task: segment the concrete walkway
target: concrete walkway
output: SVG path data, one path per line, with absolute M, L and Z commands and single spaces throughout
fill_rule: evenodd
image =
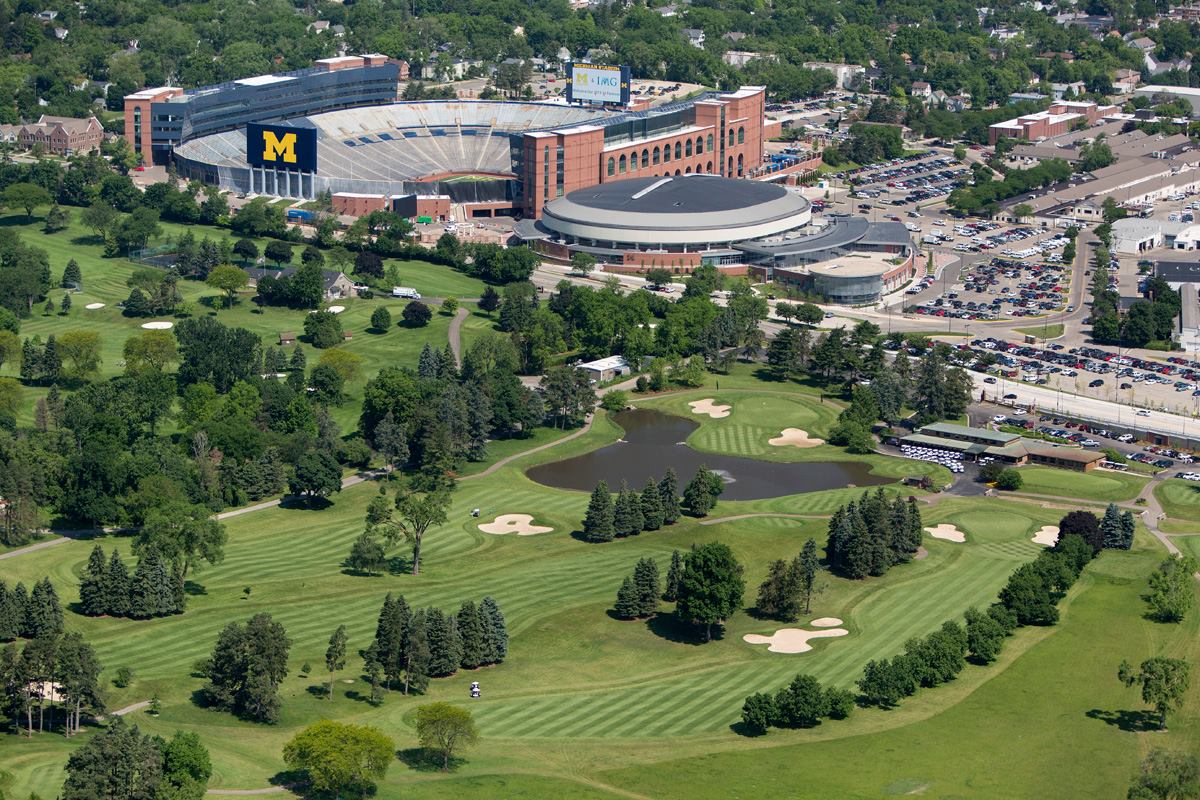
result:
M 457 309 L 454 319 L 450 323 L 448 336 L 450 347 L 456 362 L 456 366 L 461 367 L 462 361 L 461 328 L 463 323 L 469 315 L 469 310 L 463 306 Z

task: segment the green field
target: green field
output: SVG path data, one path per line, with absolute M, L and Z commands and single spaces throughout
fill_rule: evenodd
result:
M 1159 482 L 1154 489 L 1155 496 L 1169 517 L 1192 522 L 1200 522 L 1200 485 L 1195 482 L 1172 478 Z
M 1014 329 L 1016 332 L 1042 339 L 1053 339 L 1062 336 L 1064 331 L 1064 326 L 1061 322 L 1043 325 L 1018 328 Z
M 1077 471 L 1037 466 L 1019 468 L 1024 482 L 1021 491 L 1029 493 L 1050 495 L 1095 502 L 1123 502 L 1133 500 L 1143 489 L 1148 479 L 1140 476 L 1113 471 L 1094 471 L 1085 473 Z
M 182 616 L 145 622 L 85 618 L 68 611 L 68 626 L 86 633 L 110 676 L 122 665 L 136 670 L 131 687 L 107 690 L 112 709 L 159 695 L 162 716 L 132 715 L 145 730 L 166 735 L 178 728 L 198 731 L 214 757 L 213 788 L 259 789 L 281 770 L 280 747 L 298 728 L 322 716 L 379 725 L 403 750 L 415 746 L 410 713 L 423 699 L 391 693 L 380 708 L 365 703 L 359 650 L 367 646 L 385 592 L 402 592 L 412 604 L 448 607 L 489 593 L 498 599 L 510 624 L 510 658 L 502 665 L 433 681 L 428 698 L 464 702 L 470 680 L 480 680 L 485 696 L 472 706 L 484 739 L 457 773 L 445 777 L 394 764 L 379 797 L 731 797 L 753 785 L 761 795 L 873 797 L 935 785 L 931 796 L 972 795 L 972 785 L 989 797 L 1045 795 L 1058 776 L 1043 772 L 1062 733 L 1103 758 L 1102 765 L 1071 763 L 1065 796 L 1096 796 L 1096 785 L 1123 786 L 1138 757 L 1137 740 L 1084 712 L 1137 706 L 1110 676 L 1121 657 L 1198 646 L 1193 623 L 1180 632 L 1144 621 L 1136 594 L 1161 553 L 1142 535 L 1133 554 L 1105 554 L 1081 581 L 1058 629 L 1020 631 L 994 667 L 971 667 L 947 687 L 923 692 L 893 712 L 858 710 L 850 720 L 748 740 L 730 730 L 748 693 L 780 687 L 801 670 L 835 685 L 851 687 L 867 660 L 897 653 L 907 639 L 930 631 L 969 607 L 989 604 L 1012 570 L 1040 550 L 1029 538 L 1063 512 L 1016 500 L 942 498 L 925 512 L 926 524 L 953 523 L 968 536 L 962 544 L 926 538 L 927 557 L 865 582 L 826 577 L 809 616 L 837 616 L 851 633 L 798 655 L 772 654 L 741 639 L 786 626 L 739 612 L 720 639 L 704 646 L 680 640 L 668 612 L 651 622 L 619 622 L 607 614 L 619 582 L 639 557 L 652 556 L 664 567 L 671 550 L 717 539 L 729 543 L 746 567 L 748 606 L 772 559 L 794 555 L 808 536 L 824 542 L 827 514 L 860 490 L 844 489 L 748 502 L 721 502 L 704 525 L 690 519 L 664 530 L 597 547 L 573 538 L 587 495 L 543 487 L 524 477 L 524 468 L 588 451 L 618 439 L 621 431 L 601 412 L 588 434 L 459 484 L 448 523 L 427 536 L 422 576 L 352 577 L 340 568 L 375 488 L 367 483 L 346 491 L 324 512 L 276 508 L 230 519 L 226 559 L 195 578 L 203 587 Z M 208 653 L 222 625 L 267 610 L 285 625 L 293 644 L 279 725 L 259 726 L 193 705 L 190 665 Z M 823 434 L 839 409 L 807 387 L 763 384 L 741 369 L 730 376 L 710 376 L 704 388 L 638 401 L 676 411 L 691 399 L 713 397 L 734 407 L 727 419 L 699 418 L 692 446 L 760 457 L 774 456 L 765 441 L 786 426 Z M 53 796 L 61 785 L 63 762 L 79 741 L 45 736 L 2 742 L 15 796 Z M 93 543 L 78 541 L 3 561 L 5 580 L 30 582 L 49 574 L 67 603 L 77 597 L 78 577 Z M 346 623 L 353 655 L 331 702 L 319 698 L 322 656 L 330 631 Z M 528 513 L 555 532 L 523 538 L 484 535 L 475 526 L 501 513 Z M 564 435 L 548 430 L 523 443 L 494 444 L 493 460 Z M 896 476 L 913 472 L 916 463 L 874 455 L 874 469 Z M 1194 745 L 1198 730 L 1188 721 L 1158 741 Z M 835 447 L 793 450 L 791 457 L 847 458 Z M 807 770 L 805 764 L 862 764 L 853 770 Z M 1085 647 L 1090 658 L 1061 663 L 1061 653 Z M 128 551 L 128 539 L 108 538 L 102 543 Z M 1062 670 L 1072 677 L 1072 692 L 1060 689 Z M 999 776 L 988 764 L 1020 764 Z M 1027 723 L 1037 735 L 1015 735 Z

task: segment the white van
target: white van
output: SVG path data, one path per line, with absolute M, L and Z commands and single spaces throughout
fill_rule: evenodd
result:
M 413 288 L 393 286 L 391 295 L 395 298 L 401 298 L 417 300 L 421 299 L 422 295 Z

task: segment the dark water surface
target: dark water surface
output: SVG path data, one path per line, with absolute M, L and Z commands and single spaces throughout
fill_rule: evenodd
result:
M 832 462 L 777 463 L 741 457 L 699 452 L 683 443 L 698 426 L 698 422 L 647 408 L 615 413 L 612 419 L 626 431 L 623 440 L 584 455 L 531 468 L 526 474 L 534 481 L 557 488 L 589 491 L 602 479 L 615 491 L 624 479 L 631 488 L 641 490 L 648 477 L 658 481 L 670 466 L 679 476 L 680 492 L 702 464 L 720 474 L 727 484 L 721 498 L 727 500 L 754 500 L 849 486 L 862 487 L 890 483 L 891 479 L 870 474 L 870 465 L 854 461 Z

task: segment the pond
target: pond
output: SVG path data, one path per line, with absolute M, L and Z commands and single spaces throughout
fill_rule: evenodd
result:
M 850 486 L 862 487 L 891 483 L 892 479 L 871 474 L 869 464 L 851 461 L 782 463 L 696 451 L 685 444 L 688 437 L 699 425 L 695 421 L 654 410 L 636 409 L 617 412 L 612 419 L 626 431 L 622 440 L 584 455 L 531 468 L 526 475 L 536 482 L 558 488 L 589 491 L 602 479 L 615 491 L 624 479 L 631 488 L 640 490 L 648 478 L 659 480 L 668 468 L 674 468 L 679 477 L 680 491 L 703 464 L 718 473 L 725 481 L 724 500 L 754 500 Z

